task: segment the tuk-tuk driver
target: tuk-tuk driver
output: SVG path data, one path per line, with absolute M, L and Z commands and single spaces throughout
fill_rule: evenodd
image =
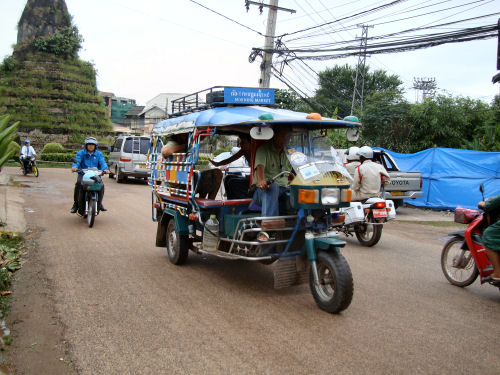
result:
M 197 192 L 200 198 L 207 198 L 212 200 L 216 198 L 223 176 L 222 172 L 218 169 L 210 169 L 201 172 L 201 180 L 198 186 Z M 167 157 L 173 153 L 187 152 L 189 136 L 188 132 L 171 136 L 161 151 L 163 158 Z M 194 184 L 196 185 L 198 175 L 194 174 Z
M 262 216 L 279 216 L 279 202 L 280 198 L 284 197 L 288 189 L 288 175 L 282 175 L 269 185 L 267 184 L 267 180 L 272 178 L 281 172 L 286 171 L 292 171 L 292 167 L 287 157 L 285 146 L 289 143 L 292 130 L 284 126 L 275 128 L 275 133 L 272 142 L 267 143 L 258 148 L 256 152 L 254 165 L 255 171 L 254 178 L 256 182 L 257 189 L 254 194 L 253 198 L 253 202 L 262 207 Z

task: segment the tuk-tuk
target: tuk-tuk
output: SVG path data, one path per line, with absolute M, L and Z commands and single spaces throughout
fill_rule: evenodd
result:
M 274 89 L 227 87 L 214 87 L 172 101 L 172 117 L 157 124 L 153 129 L 148 164 L 152 171 L 149 182 L 152 188 L 152 219 L 157 222 L 156 246 L 166 247 L 169 260 L 176 265 L 185 264 L 190 250 L 199 254 L 208 254 L 230 260 L 242 259 L 273 265 L 275 289 L 308 282 L 316 303 L 320 308 L 331 313 L 338 313 L 347 308 L 352 300 L 353 282 L 350 267 L 339 250 L 347 243 L 338 239 L 334 226 L 345 219 L 339 209 L 348 206 L 351 199 L 350 177 L 326 137 L 328 129 L 346 129 L 349 138 L 355 137 L 361 125 L 355 117 L 349 121 L 323 118 L 318 114 L 310 114 L 278 109 L 274 105 Z M 236 136 L 251 135 L 251 149 L 249 193 L 255 183 L 254 170 L 255 156 L 260 146 L 271 141 L 277 127 L 286 127 L 293 132 L 285 151 L 294 170 L 289 172 L 289 189 L 277 216 L 264 217 L 252 202 L 252 194 L 246 199 L 204 199 L 197 197 L 197 190 L 202 182 L 200 170 L 200 144 L 205 138 L 217 135 Z M 177 134 L 189 134 L 185 151 L 162 158 L 161 149 L 167 138 Z

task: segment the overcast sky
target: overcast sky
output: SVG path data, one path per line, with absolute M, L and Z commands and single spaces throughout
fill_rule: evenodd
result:
M 258 7 L 252 6 L 247 14 L 244 0 L 197 0 L 202 4 L 248 27 L 244 27 L 228 20 L 188 0 L 66 0 L 69 11 L 84 40 L 80 58 L 93 63 L 98 73 L 97 82 L 99 90 L 112 92 L 118 96 L 135 98 L 140 105 L 162 92 L 189 93 L 217 85 L 258 86 L 260 58 L 251 64 L 248 60 L 252 47 L 262 47 L 265 39 L 257 33 L 266 34 L 267 9 L 260 16 Z M 489 103 L 499 91 L 499 85 L 492 85 L 491 78 L 496 73 L 497 37 L 487 40 L 445 45 L 417 51 L 373 56 L 366 58 L 371 70 L 382 69 L 403 79 L 408 99 L 414 101 L 417 93 L 412 88 L 414 77 L 432 77 L 436 79 L 438 92 L 484 100 Z M 349 25 L 363 24 L 374 25 L 368 32 L 371 36 L 500 12 L 500 0 L 406 0 L 395 6 L 351 20 L 346 19 L 331 25 L 330 30 L 349 29 Z M 392 2 L 371 0 L 279 0 L 279 6 L 296 10 L 295 15 L 280 10 L 277 20 L 276 35 L 280 35 L 345 17 Z M 26 4 L 26 0 L 0 0 L 0 58 L 10 55 L 17 36 L 17 23 Z M 308 63 L 312 70 L 295 63 L 284 70 L 285 76 L 310 94 L 317 88 L 315 73 L 337 64 L 357 64 L 357 57 L 352 58 Z M 361 28 L 287 42 L 288 47 L 294 47 L 353 39 L 361 35 Z M 438 29 L 432 32 L 449 31 L 462 28 L 496 24 L 500 14 L 487 18 Z M 283 84 L 275 78 L 271 78 L 271 87 L 284 88 Z

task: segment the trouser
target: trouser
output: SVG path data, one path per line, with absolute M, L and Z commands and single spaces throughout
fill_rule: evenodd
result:
M 85 208 L 85 192 L 82 187 L 81 183 L 83 176 L 82 174 L 78 174 L 77 180 L 75 184 L 74 193 L 74 205 L 77 206 L 80 212 L 84 212 Z M 101 189 L 98 193 L 98 207 L 100 207 L 101 206 L 104 194 L 104 184 Z
M 23 156 L 19 159 L 21 159 L 23 166 L 24 170 L 28 171 L 28 167 L 30 159 L 30 158 L 26 156 Z
M 254 192 L 253 201 L 262 208 L 261 212 L 263 217 L 275 216 L 279 216 L 280 201 L 282 201 L 287 197 L 287 193 L 289 190 L 289 188 L 278 185 L 278 183 L 274 182 L 265 190 L 258 189 Z

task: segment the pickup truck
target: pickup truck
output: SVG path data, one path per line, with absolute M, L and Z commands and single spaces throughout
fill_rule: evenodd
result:
M 422 177 L 420 172 L 408 172 L 400 171 L 396 163 L 390 155 L 383 150 L 373 150 L 374 154 L 374 161 L 381 163 L 385 168 L 390 176 L 391 182 L 385 186 L 385 199 L 389 199 L 393 200 L 396 208 L 403 204 L 403 199 L 414 199 L 423 196 L 422 187 Z M 339 150 L 339 156 L 341 156 L 345 164 L 346 161 L 345 154 L 345 150 Z
M 380 162 L 385 168 L 390 176 L 390 183 L 385 186 L 385 199 L 390 199 L 394 201 L 396 208 L 403 204 L 403 199 L 414 199 L 423 196 L 422 187 L 422 176 L 420 172 L 408 172 L 400 171 L 396 163 L 389 154 L 382 150 L 374 150 L 374 161 Z

